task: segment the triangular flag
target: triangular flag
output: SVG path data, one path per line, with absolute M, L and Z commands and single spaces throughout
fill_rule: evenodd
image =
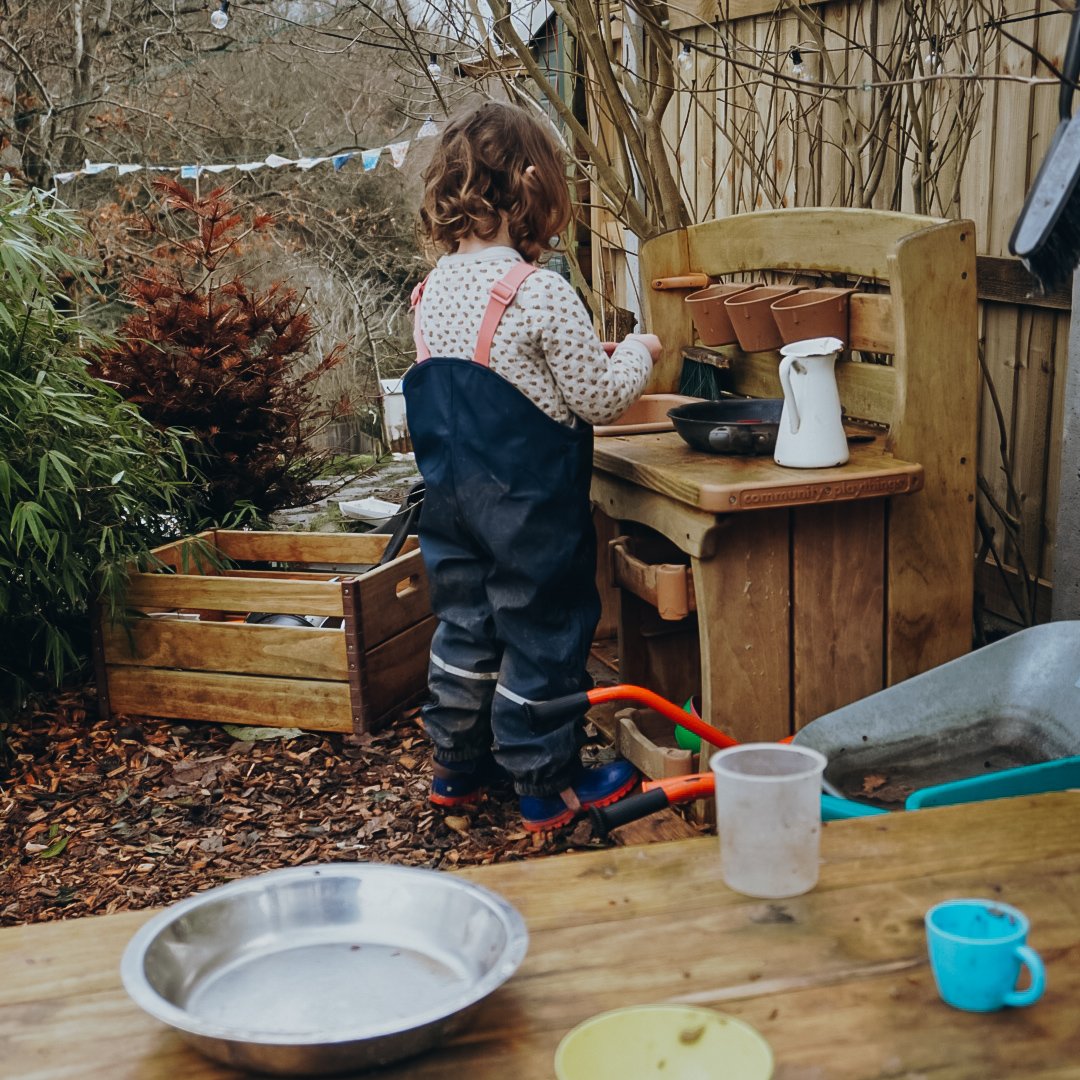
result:
M 95 175 L 109 169 L 114 167 L 114 163 L 92 163 L 87 159 L 84 164 L 83 172 L 87 175 Z
M 434 121 L 433 117 L 429 116 L 419 130 L 416 136 L 416 140 L 432 137 L 438 134 L 438 126 Z
M 81 174 L 81 170 L 78 170 L 54 174 L 54 180 L 60 184 L 66 184 Z
M 257 161 L 255 162 L 249 162 L 238 164 L 234 167 L 240 171 L 251 172 L 266 166 L 266 161 Z
M 303 157 L 295 162 L 299 169 L 306 171 L 330 159 L 326 157 Z
M 370 171 L 374 169 L 378 163 L 383 148 L 374 148 L 363 151 L 361 157 L 364 171 Z
M 294 159 L 289 159 L 276 154 L 270 154 L 265 159 L 265 164 L 270 167 L 277 168 L 287 165 L 291 165 L 296 163 Z
M 387 149 L 389 150 L 393 164 L 396 168 L 400 168 L 403 164 L 405 160 L 409 146 L 408 140 L 390 145 Z
M 333 156 L 332 161 L 335 171 L 340 171 L 353 155 L 351 152 L 345 153 Z
M 224 172 L 237 167 L 231 164 L 204 165 L 203 167 L 205 171 L 216 174 Z
M 116 167 L 117 173 L 122 176 L 132 173 L 136 171 L 140 171 L 143 167 L 141 164 L 131 163 L 127 163 L 125 164 L 117 164 Z

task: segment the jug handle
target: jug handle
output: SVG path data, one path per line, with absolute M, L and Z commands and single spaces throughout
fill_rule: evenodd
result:
M 793 435 L 798 433 L 801 422 L 790 379 L 790 372 L 793 362 L 793 357 L 784 356 L 779 366 L 779 376 L 789 413 L 789 422 L 790 430 Z

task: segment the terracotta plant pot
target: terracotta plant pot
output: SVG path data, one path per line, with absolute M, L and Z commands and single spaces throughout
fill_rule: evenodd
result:
M 826 287 L 803 291 L 775 300 L 770 307 L 784 344 L 822 337 L 838 338 L 847 346 L 849 338 L 849 298 L 854 289 Z
M 749 293 L 734 296 L 724 301 L 740 346 L 745 353 L 777 349 L 783 342 L 770 306 L 779 299 L 801 291 L 797 286 L 762 286 Z
M 759 288 L 757 284 L 733 283 L 729 284 L 714 284 L 690 294 L 683 300 L 688 306 L 701 344 L 709 347 L 731 344 L 738 340 L 725 304 L 727 298 Z

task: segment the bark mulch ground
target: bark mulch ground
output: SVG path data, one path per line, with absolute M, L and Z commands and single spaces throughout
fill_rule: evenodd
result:
M 539 837 L 524 832 L 513 796 L 488 800 L 472 814 L 443 814 L 426 801 L 430 780 L 429 744 L 414 710 L 377 734 L 355 735 L 305 733 L 245 742 L 221 726 L 141 718 L 98 720 L 92 687 L 33 706 L 4 733 L 0 769 L 0 817 L 5 823 L 0 855 L 0 925 L 31 923 L 162 905 L 241 876 L 304 863 L 362 860 L 441 868 L 523 859 L 594 845 L 587 821 L 571 831 Z

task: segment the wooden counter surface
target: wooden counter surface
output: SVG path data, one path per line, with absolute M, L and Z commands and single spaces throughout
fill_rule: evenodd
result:
M 716 513 L 826 503 L 904 494 L 919 490 L 923 484 L 923 466 L 897 459 L 885 451 L 883 438 L 850 445 L 850 461 L 842 466 L 825 469 L 795 469 L 778 466 L 770 456 L 713 455 L 693 450 L 674 432 L 596 438 L 594 445 L 594 470 L 617 477 L 700 510 Z
M 444 1047 L 370 1076 L 379 1080 L 551 1080 L 554 1049 L 567 1030 L 598 1011 L 635 1003 L 679 1001 L 715 1007 L 752 1023 L 773 1046 L 777 1080 L 857 1080 L 928 1077 L 938 1080 L 1076 1077 L 1080 1042 L 1080 793 L 1061 793 L 827 824 L 823 831 L 823 871 L 817 890 L 789 901 L 753 901 L 721 885 L 715 837 L 475 868 L 463 875 L 506 895 L 526 917 L 532 941 L 520 972 L 478 1009 L 471 1025 Z M 240 1075 L 201 1057 L 127 999 L 118 978 L 119 955 L 149 911 L 0 930 L 0 1076 L 29 1080 L 221 1080 Z M 1047 963 L 1047 994 L 1033 1007 L 983 1015 L 958 1012 L 939 1001 L 927 962 L 922 917 L 940 899 L 964 896 L 998 897 L 1023 909 L 1031 919 L 1031 942 Z

